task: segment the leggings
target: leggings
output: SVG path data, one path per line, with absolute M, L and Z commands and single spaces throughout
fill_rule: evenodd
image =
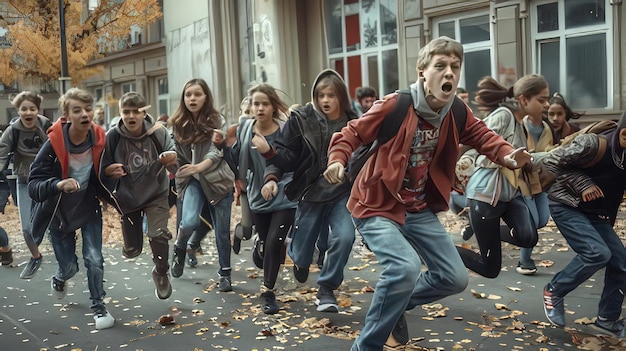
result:
M 538 234 L 534 221 L 527 206 L 522 197 L 518 196 L 507 202 L 500 201 L 495 207 L 487 203 L 468 198 L 470 222 L 474 230 L 479 247 L 480 255 L 468 249 L 457 247 L 465 266 L 469 269 L 487 278 L 494 278 L 498 276 L 502 265 L 501 240 L 525 248 L 532 248 L 537 244 Z M 500 223 L 500 217 L 511 228 L 510 232 L 501 234 Z
M 259 236 L 259 246 L 263 247 L 263 268 L 264 274 L 263 283 L 266 288 L 273 289 L 275 285 L 282 259 L 282 252 L 285 239 L 289 231 L 293 224 L 296 208 L 291 209 L 287 209 L 266 213 L 259 213 L 252 211 L 252 218 Z

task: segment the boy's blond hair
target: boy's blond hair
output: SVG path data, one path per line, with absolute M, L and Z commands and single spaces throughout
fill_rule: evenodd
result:
M 455 40 L 446 36 L 441 36 L 441 37 L 434 39 L 429 42 L 419 50 L 416 68 L 420 71 L 424 70 L 430 63 L 434 55 L 452 55 L 457 56 L 460 60 L 461 65 L 463 61 L 464 51 L 462 44 Z
M 94 100 L 93 96 L 87 91 L 79 88 L 74 88 L 69 89 L 66 93 L 59 98 L 59 107 L 65 114 L 69 113 L 69 100 L 74 100 L 79 101 L 84 103 L 93 104 Z

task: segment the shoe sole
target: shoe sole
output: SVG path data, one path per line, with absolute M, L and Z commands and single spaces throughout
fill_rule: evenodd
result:
M 335 304 L 320 304 L 322 305 L 317 305 L 319 306 L 315 309 L 319 312 L 325 312 L 334 313 L 338 313 L 338 306 Z
M 537 271 L 537 269 L 526 269 L 518 267 L 516 269 L 517 273 L 521 274 L 522 275 L 534 275 Z

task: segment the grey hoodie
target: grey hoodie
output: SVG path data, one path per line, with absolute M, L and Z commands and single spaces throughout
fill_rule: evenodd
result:
M 43 144 L 48 138 L 45 128 L 51 124 L 47 117 L 39 115 L 36 129 L 26 129 L 19 118 L 8 126 L 0 138 L 0 170 L 6 169 L 9 159 L 10 153 L 14 153 L 13 161 L 14 165 L 13 173 L 16 174 L 20 183 L 26 184 L 28 181 L 30 166 Z M 17 141 L 13 140 L 14 136 L 13 129 L 17 129 L 19 137 Z

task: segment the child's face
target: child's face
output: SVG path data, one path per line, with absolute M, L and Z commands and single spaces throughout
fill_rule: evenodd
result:
M 64 116 L 68 119 L 71 124 L 70 128 L 71 128 L 77 131 L 87 133 L 91 126 L 94 115 L 94 109 L 92 103 L 84 102 L 78 100 L 70 99 L 67 102 L 66 112 L 64 112 Z
M 555 131 L 560 131 L 566 122 L 566 112 L 564 108 L 559 104 L 551 104 L 548 110 L 548 119 L 550 123 Z
M 25 100 L 18 106 L 18 114 L 22 124 L 26 129 L 31 129 L 35 128 L 38 120 L 37 116 L 39 111 L 37 106 L 33 102 Z
M 128 132 L 133 136 L 138 136 L 142 134 L 143 130 L 143 121 L 146 116 L 146 111 L 140 111 L 138 107 L 125 106 L 120 108 L 121 117 L 124 125 Z
M 520 96 L 519 100 L 524 111 L 532 120 L 537 121 L 542 119 L 545 108 L 549 106 L 549 88 L 545 88 L 539 94 L 527 99 L 525 96 Z
M 626 128 L 622 128 L 619 132 L 619 142 L 620 146 L 622 149 L 626 149 Z
M 252 95 L 251 104 L 252 108 L 252 112 L 256 120 L 261 122 L 271 120 L 273 116 L 274 110 L 273 106 L 269 98 L 265 93 L 260 92 L 256 92 Z
M 363 113 L 367 112 L 372 106 L 373 104 L 376 100 L 374 97 L 363 97 L 359 102 L 360 106 Z
M 418 72 L 420 76 L 424 78 L 424 88 L 428 105 L 436 112 L 454 98 L 458 84 L 461 70 L 461 60 L 456 56 L 439 54 L 433 56 L 428 66 L 422 71 Z
M 341 114 L 339 103 L 339 99 L 332 87 L 328 86 L 318 91 L 317 100 L 318 105 L 329 120 L 334 120 L 339 118 Z
M 196 117 L 204 105 L 206 101 L 206 95 L 203 90 L 201 86 L 197 84 L 193 84 L 186 88 L 184 92 L 184 102 L 187 109 Z

